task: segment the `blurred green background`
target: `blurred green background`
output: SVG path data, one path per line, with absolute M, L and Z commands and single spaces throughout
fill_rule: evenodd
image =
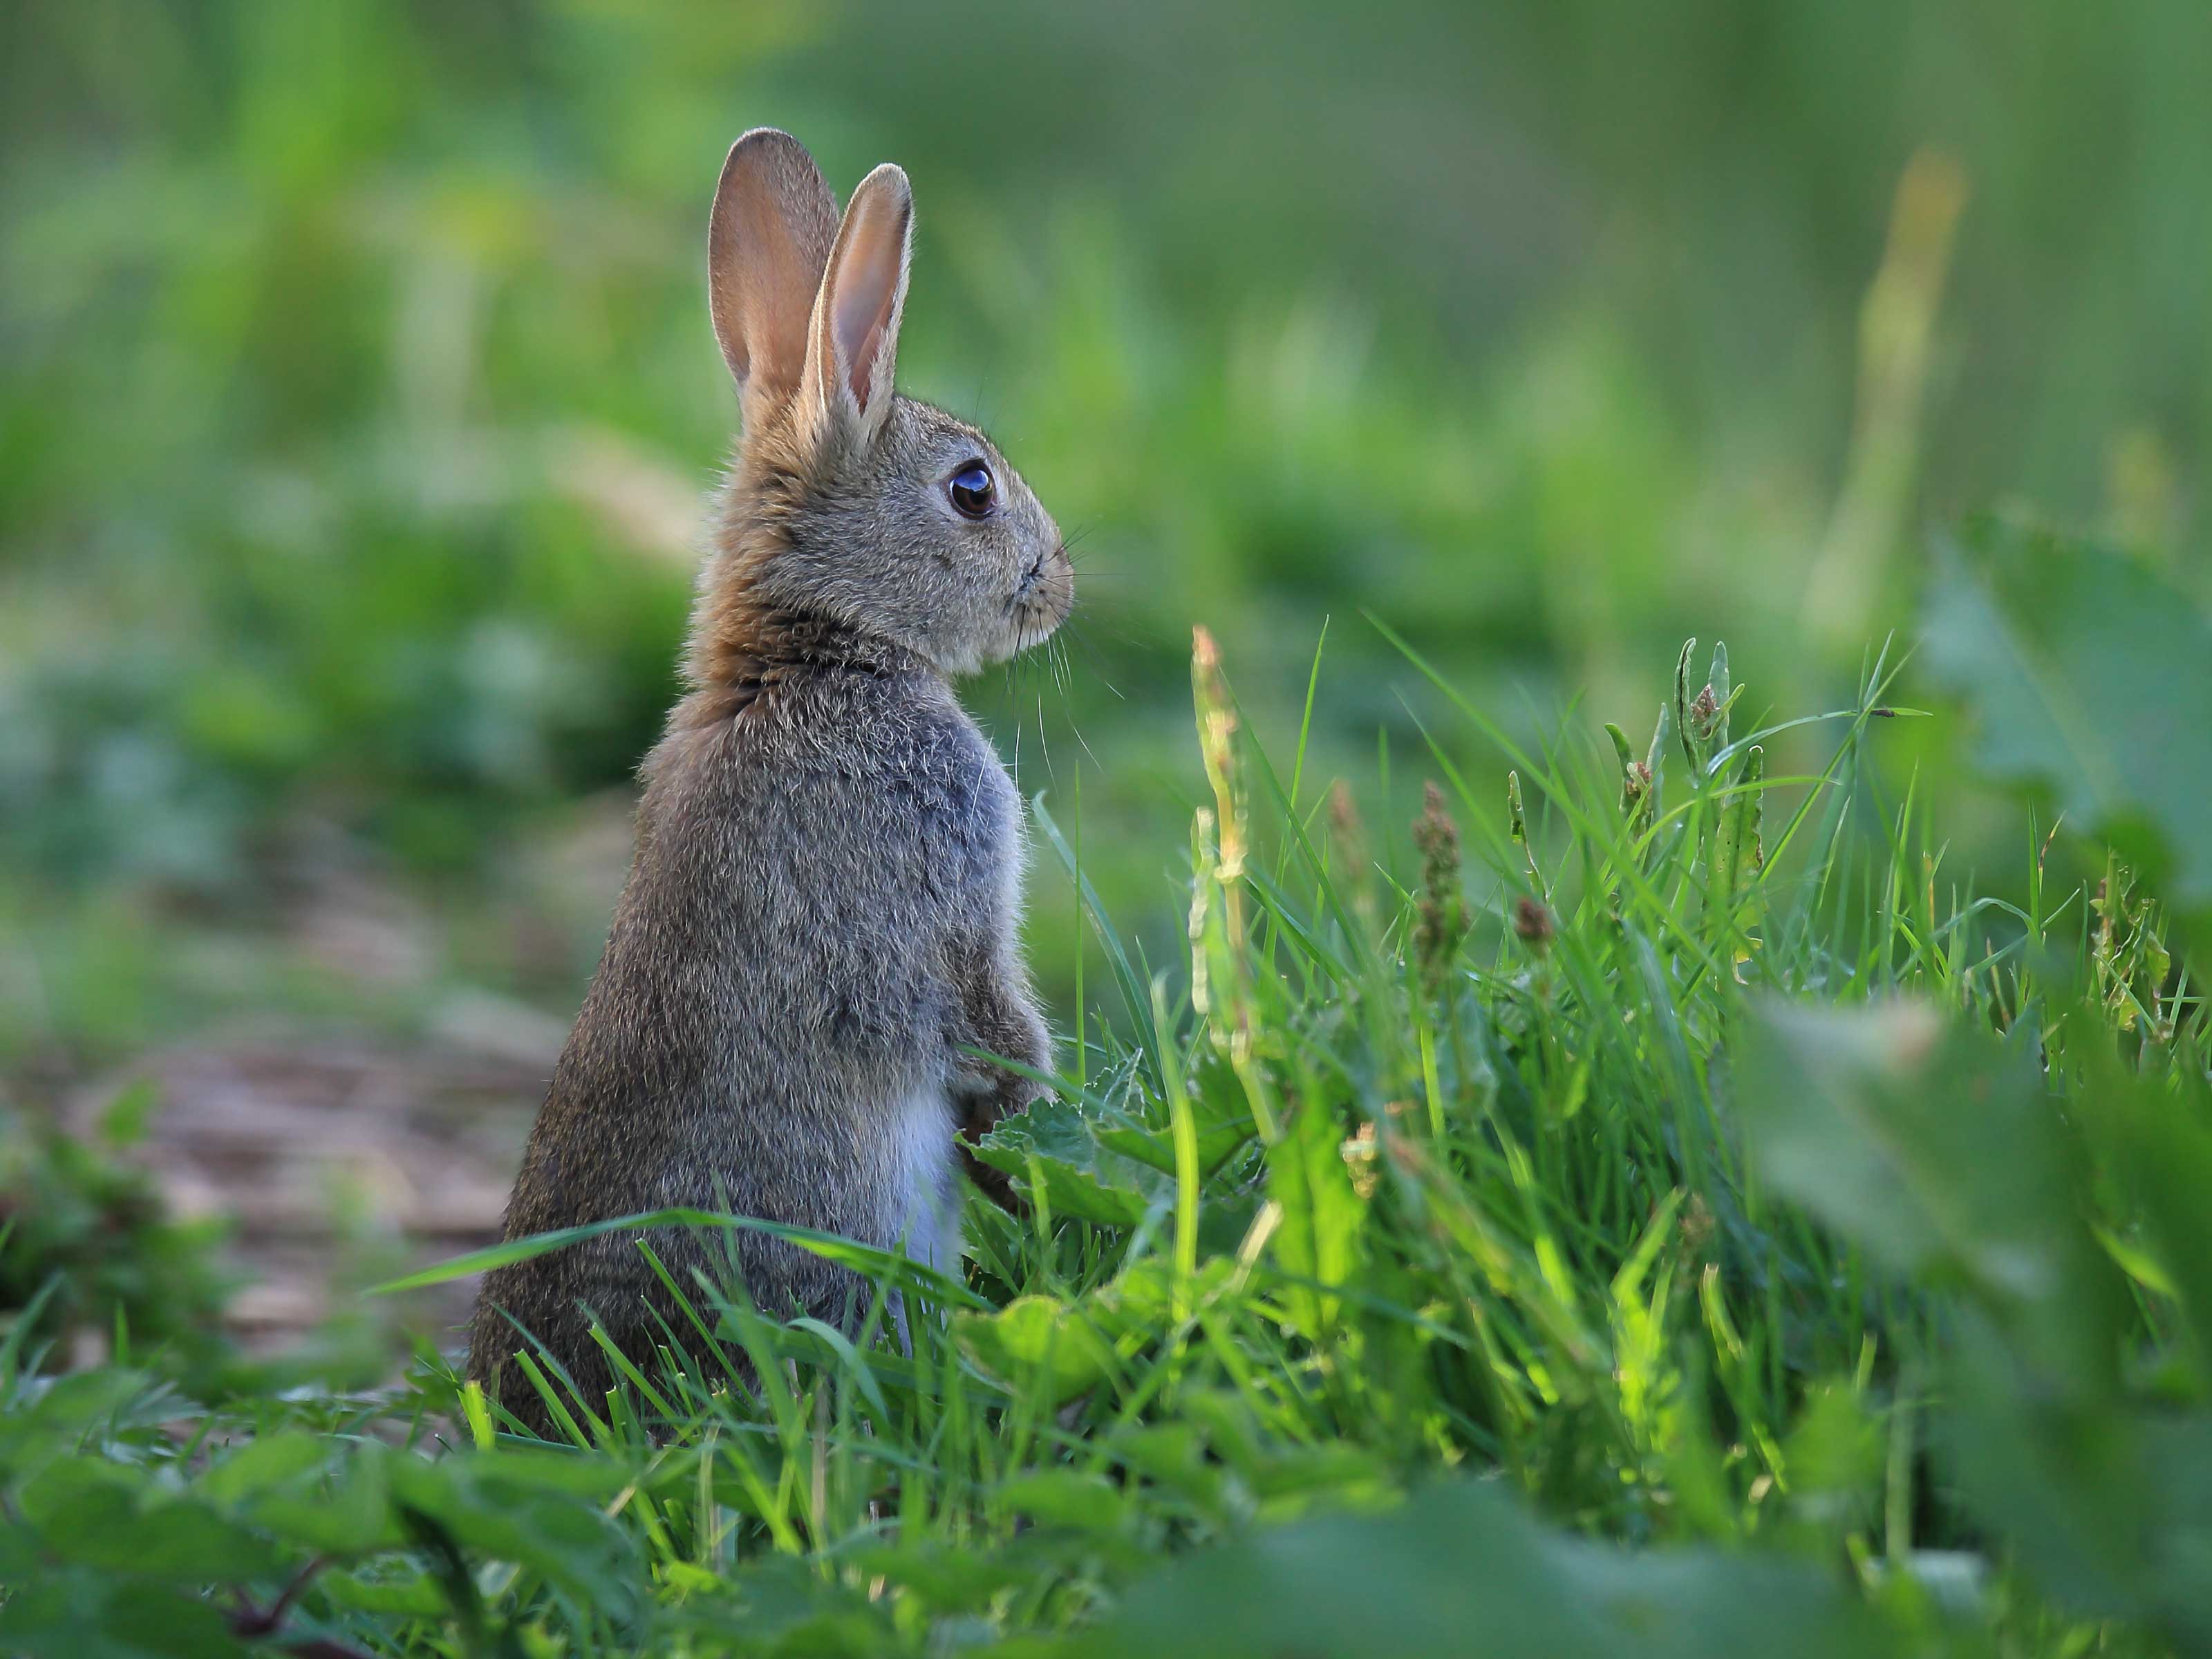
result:
M 1565 705 L 1647 732 L 1682 636 L 1726 637 L 1755 720 L 1847 702 L 1869 648 L 1911 625 L 1929 526 L 2013 501 L 2124 542 L 2206 589 L 2203 459 L 2212 421 L 2212 9 L 2191 0 L 2091 9 L 2053 0 L 1305 4 L 640 4 L 629 0 L 29 0 L 0 20 L 0 1079 L 35 1097 L 151 1045 L 241 1018 L 416 1031 L 467 994 L 565 1021 L 593 957 L 626 850 L 626 782 L 672 694 L 700 502 L 730 444 L 735 403 L 706 325 L 701 256 L 708 195 L 730 139 L 758 123 L 799 133 L 841 190 L 887 157 L 913 175 L 921 228 L 900 368 L 906 388 L 985 422 L 1079 541 L 1084 602 L 1061 677 L 1033 664 L 971 689 L 1024 783 L 1081 822 L 1093 880 L 1170 951 L 1189 799 L 1188 629 L 1212 626 L 1261 737 L 1286 748 L 1323 620 L 1330 624 L 1310 774 L 1374 780 L 1383 733 L 1401 797 L 1419 784 L 1418 682 L 1360 613 L 1402 632 L 1510 727 L 1546 731 Z M 1923 763 L 1967 850 L 2020 864 L 2016 816 L 1980 812 L 1945 764 L 1958 739 L 1942 721 L 1897 729 L 1896 764 Z M 1047 989 L 1065 1011 L 1074 933 L 1065 882 L 1046 872 L 1030 924 Z

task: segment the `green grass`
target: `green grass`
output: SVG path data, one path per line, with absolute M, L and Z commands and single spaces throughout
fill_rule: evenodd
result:
M 678 9 L 576 0 L 73 2 L 0 14 L 0 1087 L 26 1110 L 0 1138 L 0 1653 L 1033 1653 L 2160 1652 L 2209 1647 L 2212 1328 L 2203 967 L 2212 910 L 2212 691 L 2202 459 L 2212 411 L 2200 76 L 2212 10 L 2017 0 L 1996 32 L 1968 9 L 1791 4 L 1283 7 L 992 8 L 962 0 Z M 204 1226 L 172 1224 L 107 1149 L 61 1141 L 35 1115 L 154 1048 L 255 1020 L 410 1042 L 456 988 L 573 1010 L 606 896 L 558 868 L 588 796 L 614 805 L 668 702 L 698 512 L 734 417 L 702 316 L 699 222 L 722 148 L 756 120 L 799 131 L 843 185 L 887 155 L 914 172 L 922 224 L 902 378 L 992 428 L 1079 543 L 1084 629 L 1056 677 L 1016 672 L 973 696 L 1038 805 L 1031 951 L 1064 1036 L 1052 1098 L 985 1149 L 1031 1194 L 1030 1214 L 971 1213 L 972 1261 L 915 1348 L 763 1323 L 712 1285 L 619 1401 L 561 1399 L 572 1445 L 506 1444 L 428 1346 L 404 1384 L 350 1393 L 387 1359 L 370 1337 L 258 1363 L 216 1342 Z M 325 884 L 404 896 L 422 965 L 368 984 L 295 925 Z M 2124 556 L 1985 524 L 1923 558 L 1917 526 L 1964 503 L 2023 499 L 2113 537 Z M 1243 701 L 1206 664 L 1199 743 L 1183 723 L 1183 637 L 1207 617 Z M 1671 654 L 1691 629 L 1735 641 L 1737 696 L 1710 651 Z M 981 58 L 955 97 L 916 64 Z M 2032 812 L 1964 781 L 2040 783 Z
M 1244 727 L 1210 639 L 1194 658 L 1199 746 L 1210 789 L 1189 838 L 1187 957 L 1150 962 L 1097 904 L 1082 872 L 1080 819 L 1037 805 L 1043 859 L 1064 863 L 1104 969 L 1049 1097 L 985 1146 L 1032 1198 L 1025 1218 L 974 1204 L 963 1285 L 836 1241 L 810 1241 L 932 1308 L 902 1352 L 875 1304 L 854 1334 L 763 1320 L 730 1285 L 681 1285 L 688 1314 L 607 1398 L 579 1399 L 543 1371 L 567 1445 L 524 1444 L 427 1351 L 404 1384 L 372 1393 L 179 1390 L 160 1352 L 52 1378 L 23 1321 L 2 1355 L 0 1650 L 216 1654 L 316 1639 L 325 1653 L 533 1654 L 1704 1652 L 2161 1653 L 2206 1642 L 2212 1456 L 2212 1098 L 2205 1005 L 2116 862 L 2101 896 L 2046 885 L 2043 827 L 2022 817 L 2025 904 L 1978 898 L 1914 795 L 1885 799 L 1871 756 L 1894 726 L 1892 656 L 1875 658 L 1855 702 L 1814 720 L 1824 760 L 1802 776 L 1762 771 L 1783 725 L 1753 729 L 1725 663 L 1686 651 L 1655 739 L 1620 748 L 1576 720 L 1526 750 L 1441 681 L 1419 706 L 1435 746 L 1388 764 L 1438 781 L 1413 829 L 1368 822 L 1296 741 L 1271 757 Z M 1510 775 L 1470 775 L 1451 758 L 1470 726 L 1506 750 Z

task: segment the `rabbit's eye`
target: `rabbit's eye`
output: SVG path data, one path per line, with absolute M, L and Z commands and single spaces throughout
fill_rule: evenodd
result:
M 957 510 L 969 520 L 980 520 L 990 514 L 994 500 L 994 481 L 989 470 L 981 462 L 971 462 L 952 476 L 946 483 L 950 497 Z

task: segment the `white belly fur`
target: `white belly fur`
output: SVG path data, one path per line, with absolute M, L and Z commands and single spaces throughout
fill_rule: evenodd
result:
M 891 1183 L 896 1206 L 892 1220 L 895 1236 L 890 1242 L 916 1261 L 947 1275 L 957 1275 L 961 1244 L 956 1184 L 953 1178 L 954 1128 L 951 1103 L 941 1088 L 921 1089 L 903 1101 L 894 1115 Z

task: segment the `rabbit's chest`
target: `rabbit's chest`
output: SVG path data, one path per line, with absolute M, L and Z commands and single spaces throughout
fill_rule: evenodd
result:
M 992 885 L 1018 890 L 1024 860 L 1025 850 L 1020 798 L 1012 780 L 995 754 L 987 750 L 980 763 L 975 811 L 979 827 L 978 874 Z
M 980 730 L 960 732 L 944 752 L 929 756 L 925 763 L 894 774 L 888 782 L 894 815 L 916 830 L 918 842 L 940 875 L 957 874 L 961 884 L 995 895 L 1018 883 L 1024 860 L 1021 802 L 1012 779 Z

